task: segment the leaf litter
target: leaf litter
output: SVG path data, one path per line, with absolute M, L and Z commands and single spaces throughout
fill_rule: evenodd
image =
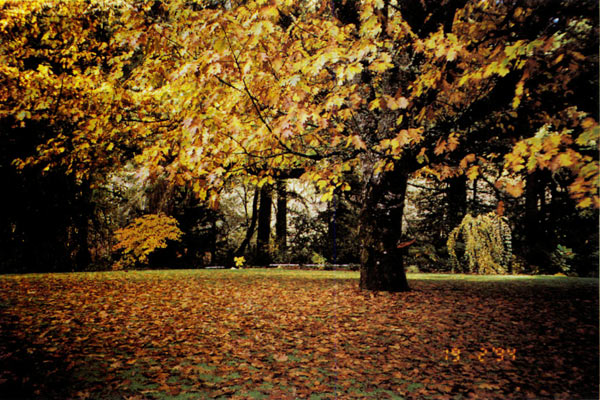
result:
M 189 270 L 75 274 L 18 275 L 0 277 L 0 391 L 10 398 L 126 398 L 130 399 L 203 398 L 243 399 L 250 398 L 356 398 L 391 399 L 414 398 L 448 399 L 559 398 L 598 398 L 598 280 L 571 279 L 477 280 L 454 278 L 424 279 L 421 275 L 410 280 L 413 290 L 405 293 L 376 293 L 357 290 L 356 274 L 323 272 L 246 270 L 240 271 L 195 271 Z

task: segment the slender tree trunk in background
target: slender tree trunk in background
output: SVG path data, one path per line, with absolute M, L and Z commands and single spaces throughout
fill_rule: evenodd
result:
M 91 264 L 91 255 L 88 242 L 89 236 L 89 221 L 87 215 L 82 215 L 78 224 L 79 226 L 77 227 L 78 231 L 78 248 L 76 258 L 76 268 L 80 271 L 87 267 Z
M 260 190 L 260 203 L 258 213 L 257 249 L 257 257 L 256 262 L 260 265 L 267 265 L 270 263 L 269 242 L 271 227 L 272 190 L 271 185 L 265 184 Z
M 467 177 L 463 175 L 461 176 L 452 178 L 447 180 L 448 186 L 446 190 L 446 200 L 447 204 L 446 217 L 446 232 L 444 232 L 446 236 L 457 226 L 458 226 L 466 214 L 467 206 Z
M 540 219 L 538 203 L 539 203 L 538 188 L 538 180 L 536 174 L 533 173 L 526 176 L 525 202 L 525 212 L 526 234 L 529 239 L 534 239 L 539 233 L 540 223 Z
M 549 233 L 552 237 L 556 239 L 556 245 L 560 239 L 559 240 L 560 235 L 559 233 L 561 229 L 559 229 L 561 210 L 561 202 L 559 200 L 559 194 L 557 190 L 557 184 L 554 179 L 550 178 L 548 183 L 550 191 L 550 202 L 548 206 L 547 222 Z M 564 204 L 563 200 L 562 204 Z
M 276 238 L 278 253 L 281 255 L 285 255 L 287 247 L 287 180 L 282 179 L 277 182 L 277 202 L 276 225 Z
M 254 193 L 252 205 L 252 213 L 250 217 L 250 222 L 246 232 L 245 238 L 235 253 L 236 256 L 240 256 L 244 253 L 247 246 L 248 246 L 256 228 L 258 213 L 259 190 L 260 189 L 256 188 Z
M 208 249 L 209 249 L 210 257 L 212 263 L 216 260 L 217 250 L 217 235 L 218 231 L 217 222 L 217 218 L 210 218 L 212 219 L 211 224 Z
M 337 262 L 337 233 L 339 213 L 338 206 L 338 195 L 334 194 L 333 198 L 328 205 L 328 209 L 330 217 L 328 224 L 328 237 L 331 242 L 330 248 L 331 248 L 330 258 L 329 259 L 331 263 L 336 264 Z
M 528 175 L 526 179 L 525 198 L 525 220 L 526 258 L 529 264 L 538 266 L 543 268 L 547 266 L 550 261 L 549 257 L 546 251 L 548 247 L 547 239 L 544 229 L 544 220 L 541 209 L 545 202 L 542 198 L 544 196 L 545 186 L 540 179 L 540 174 L 535 172 Z
M 476 210 L 477 208 L 477 198 L 478 196 L 477 191 L 478 179 L 475 179 L 473 182 L 473 191 L 471 203 L 471 208 L 472 210 Z
M 361 259 L 360 276 L 360 289 L 396 292 L 409 290 L 403 265 L 403 249 L 399 249 L 397 245 L 401 242 L 402 230 L 402 220 L 406 193 L 408 173 L 397 165 L 395 171 L 385 172 L 374 178 L 367 184 L 364 194 L 363 206 L 360 216 Z
M 79 214 L 77 217 L 77 250 L 75 264 L 76 262 L 76 268 L 81 271 L 86 267 L 90 265 L 92 261 L 89 246 L 89 219 L 92 213 L 91 198 L 91 189 L 88 181 L 86 180 L 81 183 L 79 205 Z

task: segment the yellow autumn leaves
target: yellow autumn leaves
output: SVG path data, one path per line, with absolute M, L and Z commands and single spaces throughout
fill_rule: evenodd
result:
M 507 273 L 512 258 L 511 231 L 506 218 L 498 215 L 495 211 L 474 217 L 469 214 L 465 215 L 462 221 L 450 234 L 447 241 L 448 251 L 453 264 L 453 272 L 463 272 L 487 274 Z M 457 254 L 457 241 L 462 241 L 465 245 L 463 258 L 468 261 L 468 271 L 454 270 L 462 267 Z
M 166 247 L 169 241 L 179 241 L 183 233 L 178 227 L 177 219 L 161 214 L 150 214 L 137 218 L 124 228 L 115 231 L 115 238 L 117 242 L 112 249 L 121 252 L 121 258 L 113 265 L 113 269 L 117 270 L 132 267 L 137 263 L 144 264 L 148 263 L 148 256 L 157 249 Z
M 478 163 L 487 157 L 482 148 L 467 148 L 475 131 L 498 130 L 498 135 L 514 141 L 505 146 L 506 168 L 517 176 L 537 169 L 568 169 L 576 178 L 570 190 L 581 206 L 598 205 L 597 158 L 579 150 L 596 151 L 599 134 L 597 121 L 591 115 L 570 132 L 558 128 L 546 138 L 531 137 L 539 126 L 553 121 L 534 121 L 530 132 L 515 132 L 517 114 L 543 108 L 534 102 L 578 76 L 576 66 L 587 58 L 565 32 L 531 38 L 489 38 L 499 20 L 487 8 L 497 7 L 500 16 L 506 5 L 472 2 L 457 10 L 451 28 L 441 27 L 423 38 L 414 32 L 399 10 L 383 0 L 356 1 L 359 25 L 343 23 L 327 13 L 330 3 L 279 1 L 250 1 L 220 9 L 196 9 L 184 0 L 170 0 L 154 6 L 150 3 L 109 5 L 105 2 L 60 2 L 43 14 L 44 1 L 31 1 L 19 9 L 17 2 L 0 2 L 0 32 L 6 33 L 0 46 L 0 75 L 7 75 L 0 88 L 0 96 L 9 99 L 0 109 L 0 117 L 9 116 L 24 126 L 32 119 L 59 131 L 66 125 L 74 130 L 40 145 L 40 154 L 16 162 L 20 165 L 42 163 L 50 168 L 60 164 L 79 177 L 91 172 L 118 166 L 127 153 L 136 152 L 135 161 L 154 171 L 166 171 L 176 184 L 190 185 L 201 200 L 217 200 L 219 190 L 230 180 L 240 179 L 260 186 L 264 180 L 292 168 L 319 171 L 324 199 L 330 199 L 331 187 L 344 185 L 333 181 L 334 164 L 351 159 L 360 165 L 360 154 L 376 152 L 375 164 L 382 170 L 393 167 L 393 161 L 419 146 L 414 153 L 424 168 L 437 169 L 428 160 L 464 149 L 460 166 L 446 166 L 475 179 L 485 171 Z M 497 114 L 488 118 L 475 114 L 467 127 L 463 114 L 492 93 L 499 81 L 509 82 L 507 107 L 490 105 Z M 540 75 L 561 76 L 556 86 L 535 88 Z M 509 11 L 518 22 L 530 15 L 531 9 L 519 7 Z M 42 59 L 38 66 L 23 68 L 23 60 Z M 462 164 L 466 154 L 475 154 L 478 161 Z
M 523 170 L 530 174 L 537 169 L 545 169 L 555 172 L 562 168 L 571 171 L 575 177 L 574 181 L 569 187 L 570 196 L 575 199 L 579 208 L 593 207 L 600 208 L 600 200 L 598 193 L 600 186 L 600 165 L 591 155 L 578 152 L 573 149 L 573 137 L 570 130 L 566 129 L 559 131 L 554 130 L 552 126 L 548 124 L 540 128 L 535 136 L 517 142 L 513 147 L 512 151 L 505 156 L 505 169 L 517 173 Z M 585 132 L 595 130 L 598 134 L 598 124 L 593 119 L 589 118 L 582 123 L 587 127 Z M 577 140 L 583 141 L 586 139 L 579 139 L 585 134 L 581 134 Z

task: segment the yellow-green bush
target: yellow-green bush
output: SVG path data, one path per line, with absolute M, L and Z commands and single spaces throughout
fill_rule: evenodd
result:
M 168 240 L 177 241 L 181 240 L 182 232 L 178 227 L 176 219 L 162 214 L 150 214 L 137 218 L 124 228 L 119 229 L 114 232 L 117 243 L 113 246 L 113 250 L 120 251 L 120 258 L 112 267 L 116 270 L 131 267 L 137 263 L 146 264 L 150 253 L 159 248 L 166 248 Z
M 511 231 L 506 218 L 492 212 L 475 217 L 467 214 L 462 221 L 450 234 L 447 241 L 447 245 L 452 264 L 452 271 L 485 274 L 503 274 L 509 271 L 512 256 L 511 237 Z M 464 256 L 462 257 L 465 262 L 461 263 L 456 253 L 458 241 L 464 243 Z

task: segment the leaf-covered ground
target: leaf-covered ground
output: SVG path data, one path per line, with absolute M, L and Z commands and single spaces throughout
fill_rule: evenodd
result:
M 179 399 L 220 398 L 226 399 L 361 398 L 383 399 L 540 398 L 598 398 L 598 280 L 573 278 L 455 277 L 435 275 L 408 275 L 413 291 L 399 294 L 362 292 L 357 289 L 357 273 L 265 270 L 205 271 L 184 271 L 57 274 L 0 277 L 0 392 L 4 398 Z

